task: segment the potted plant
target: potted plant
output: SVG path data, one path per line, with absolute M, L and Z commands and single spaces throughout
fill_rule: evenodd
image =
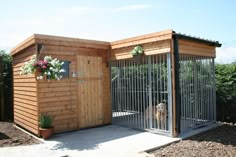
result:
M 47 139 L 51 137 L 53 133 L 54 127 L 52 125 L 52 120 L 51 116 L 50 116 L 46 114 L 45 115 L 41 115 L 39 120 L 39 124 L 40 128 L 39 127 L 40 132 L 40 136 L 44 138 L 42 139 Z

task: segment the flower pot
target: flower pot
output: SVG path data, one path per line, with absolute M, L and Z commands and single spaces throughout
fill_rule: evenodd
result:
M 47 139 L 51 137 L 53 134 L 54 127 L 53 129 L 53 127 L 51 128 L 39 128 L 40 132 L 40 136 L 44 138 L 42 139 Z
M 143 54 L 136 54 L 138 55 L 134 55 L 133 57 L 135 60 L 137 64 L 141 63 L 143 56 Z

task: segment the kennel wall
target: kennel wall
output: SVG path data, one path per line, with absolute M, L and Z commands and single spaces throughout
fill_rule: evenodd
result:
M 53 120 L 53 124 L 56 133 L 61 132 L 102 125 L 109 124 L 111 123 L 110 90 L 109 77 L 109 69 L 107 65 L 107 60 L 110 44 L 106 42 L 51 36 L 35 34 L 12 50 L 11 55 L 13 56 L 14 86 L 14 122 L 18 125 L 38 135 L 39 133 L 39 127 L 38 122 L 40 114 L 47 114 L 52 116 Z M 65 62 L 69 65 L 69 76 L 66 77 L 59 81 L 36 80 L 35 75 L 20 75 L 20 67 L 31 58 L 35 53 L 41 60 L 46 54 Z M 72 71 L 74 76 L 72 77 Z
M 111 85 L 113 113 L 113 123 L 120 125 L 162 133 L 166 133 L 172 136 L 176 136 L 182 133 L 200 126 L 197 121 L 202 125 L 215 121 L 215 100 L 214 77 L 214 68 L 215 48 L 222 45 L 217 42 L 198 38 L 176 33 L 172 30 L 167 30 L 161 32 L 149 34 L 117 41 L 111 43 L 111 53 L 109 57 L 111 72 Z M 165 123 L 168 127 L 164 128 L 160 128 L 156 122 L 155 118 L 152 118 L 155 113 L 155 109 L 147 109 L 148 107 L 158 105 L 164 98 L 167 103 L 167 118 Z M 141 45 L 145 52 L 139 61 L 130 53 L 136 45 Z M 189 78 L 181 77 L 190 71 L 183 70 L 186 64 L 185 62 L 201 64 L 198 68 L 195 66 L 190 67 L 193 75 Z M 193 86 L 196 90 L 191 94 L 195 96 L 184 96 L 188 91 L 185 87 L 190 81 L 195 82 Z M 208 99 L 203 101 L 205 94 L 209 95 Z M 136 76 L 142 74 L 141 78 Z M 190 100 L 194 97 L 194 101 Z M 203 70 L 206 70 L 204 74 Z M 133 84 L 130 86 L 127 84 Z M 147 121 L 147 119 L 153 119 Z

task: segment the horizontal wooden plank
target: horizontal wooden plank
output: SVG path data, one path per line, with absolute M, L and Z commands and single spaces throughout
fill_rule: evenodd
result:
M 18 87 L 35 87 L 38 85 L 35 83 L 29 83 L 23 82 L 25 83 L 19 83 L 17 82 L 13 84 L 15 85 L 13 86 Z
M 23 58 L 27 56 L 34 55 L 32 54 L 36 53 L 36 45 L 33 45 L 29 46 L 22 51 L 18 53 L 15 55 L 14 54 L 14 58 L 18 59 Z
M 165 31 L 149 34 L 136 37 L 126 39 L 113 42 L 111 42 L 111 49 L 119 49 L 117 48 L 132 46 L 142 44 L 153 42 L 161 41 L 166 40 L 171 40 L 172 38 L 172 30 L 169 30 Z
M 38 88 L 51 88 L 66 87 L 72 87 L 76 86 L 77 82 L 68 82 L 70 81 L 63 82 L 63 80 L 55 82 L 47 81 L 49 82 L 39 82 L 38 84 Z
M 34 78 L 24 78 L 16 79 L 16 78 L 12 81 L 15 83 L 35 83 L 38 81 Z
M 14 106 L 18 106 L 23 108 L 30 109 L 34 111 L 37 111 L 37 108 L 39 107 L 31 105 L 20 102 L 16 101 L 14 101 Z
M 33 113 L 28 113 L 24 111 L 14 108 L 14 114 L 16 114 L 21 115 L 25 117 L 25 119 L 28 118 L 26 119 L 31 119 L 37 121 L 38 121 L 38 116 L 31 114 L 36 112 L 34 111 L 31 112 Z
M 17 110 L 28 113 L 29 114 L 31 114 L 35 116 L 38 116 L 38 114 L 37 110 L 34 110 L 30 109 L 17 105 L 14 106 L 14 111 L 16 109 Z
M 15 93 L 14 96 L 16 98 L 18 98 L 26 100 L 37 101 L 37 97 L 33 96 L 24 95 Z
M 54 128 L 55 133 L 67 132 L 68 131 L 78 130 L 78 125 L 74 123 L 72 124 L 64 124 L 56 125 Z
M 76 112 L 74 111 L 54 111 L 56 112 L 52 111 L 54 112 L 49 112 L 47 113 L 53 117 L 53 120 L 60 120 L 77 118 L 78 116 Z
M 45 98 L 40 98 L 39 100 L 40 104 L 42 102 L 51 102 L 60 103 L 60 101 L 64 101 L 69 100 L 67 101 L 75 100 L 78 98 L 75 96 L 62 96 L 60 97 L 45 97 L 47 98 L 43 97 Z
M 14 85 L 13 89 L 14 87 L 14 91 L 23 91 L 32 92 L 36 92 L 37 91 L 36 87 L 15 87 Z
M 14 90 L 14 94 L 25 95 L 29 96 L 33 96 L 36 97 L 37 95 L 37 93 L 35 92 L 22 91 Z
M 47 107 L 53 107 L 62 106 L 75 105 L 76 104 L 77 106 L 77 101 L 75 100 L 71 100 L 73 101 L 60 101 L 60 103 L 50 102 L 41 102 L 40 104 L 40 108 Z
M 169 40 L 165 40 L 163 41 L 159 41 L 157 42 L 144 44 L 142 45 L 144 50 L 144 55 L 152 55 L 165 53 L 169 53 L 171 51 L 170 47 L 170 43 Z M 112 50 L 110 55 L 109 60 L 117 60 L 124 59 L 133 58 L 131 51 L 133 50 L 134 46 L 128 46 L 130 47 L 126 47 Z
M 54 112 L 58 111 L 62 112 L 63 111 L 72 111 L 70 110 L 76 111 L 77 109 L 77 104 L 69 104 L 69 103 L 66 105 L 54 106 L 50 107 L 52 106 L 45 107 L 41 107 L 40 105 L 40 112 L 53 112 L 56 111 Z
M 76 116 L 75 118 L 65 119 L 59 119 L 61 120 L 54 119 L 53 122 L 54 125 L 67 124 L 74 123 L 78 123 L 78 120 Z
M 36 81 L 35 76 L 34 74 L 26 75 L 20 75 L 19 72 L 17 73 L 12 73 L 14 74 L 13 78 L 16 79 L 29 79 L 34 78 Z
M 37 128 L 34 127 L 33 129 L 33 127 L 26 124 L 26 122 L 25 124 L 23 120 L 17 117 L 14 117 L 14 122 L 18 125 L 33 133 L 37 135 L 39 135 L 39 131 L 37 126 Z
M 13 65 L 16 65 L 20 63 L 24 63 L 30 61 L 32 57 L 31 55 L 24 58 L 20 59 L 14 59 L 13 57 L 13 63 L 12 61 Z
M 54 97 L 67 96 L 71 96 L 75 97 L 76 96 L 76 92 L 74 91 L 70 92 L 66 91 L 62 92 L 55 92 L 51 93 L 53 92 L 48 92 L 40 93 L 38 94 L 39 100 L 41 98 Z
M 35 101 L 26 100 L 21 98 L 18 98 L 14 97 L 14 101 L 20 102 L 23 103 L 30 105 L 37 106 L 37 102 Z
M 39 87 L 38 92 L 42 93 L 40 92 L 56 92 L 63 91 L 61 92 L 66 91 L 68 91 L 72 90 L 70 91 L 77 90 L 77 88 L 75 87 L 59 87 L 57 88 L 40 88 Z
M 24 121 L 25 125 L 26 123 L 27 125 L 32 127 L 33 128 L 37 128 L 38 126 L 38 121 L 32 120 L 34 119 L 27 118 L 24 116 L 17 113 L 14 115 L 14 118 L 19 119 L 23 121 Z

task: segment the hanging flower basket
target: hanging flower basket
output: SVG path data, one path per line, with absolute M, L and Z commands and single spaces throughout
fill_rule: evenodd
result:
M 38 81 L 39 80 L 45 79 L 52 80 L 60 80 L 62 77 L 62 73 L 66 72 L 65 71 L 62 67 L 62 66 L 64 63 L 55 58 L 53 60 L 51 56 L 45 56 L 44 59 L 40 60 L 38 60 L 36 59 L 36 55 L 33 55 L 30 61 L 26 62 L 20 69 L 21 70 L 20 74 L 23 75 L 30 74 L 34 74 Z
M 133 50 L 131 52 L 132 55 L 137 62 L 140 63 L 144 53 L 143 47 L 140 45 L 136 45 L 138 46 L 135 46 Z

